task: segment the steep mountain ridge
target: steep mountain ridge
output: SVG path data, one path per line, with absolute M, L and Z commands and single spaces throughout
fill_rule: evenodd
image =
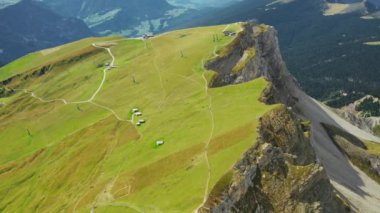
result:
M 260 135 L 258 144 L 247 151 L 242 160 L 237 163 L 234 168 L 234 174 L 230 183 L 218 197 L 210 197 L 208 202 L 201 212 L 350 212 L 350 207 L 347 201 L 343 201 L 341 196 L 337 194 L 331 184 L 327 175 L 322 166 L 317 163 L 315 154 L 310 144 L 309 137 L 310 133 L 307 126 L 303 126 L 294 115 L 283 106 L 269 112 L 260 119 L 261 123 L 259 129 Z
M 377 57 L 380 53 L 380 46 L 365 45 L 366 42 L 380 40 L 378 33 L 379 19 L 363 19 L 361 13 L 350 13 L 342 15 L 326 16 L 322 13 L 326 7 L 326 0 L 311 0 L 277 1 L 274 5 L 272 0 L 246 0 L 221 9 L 208 11 L 193 18 L 192 22 L 184 23 L 184 27 L 227 23 L 239 21 L 254 20 L 272 25 L 280 32 L 279 37 L 283 56 L 291 73 L 298 79 L 302 88 L 313 97 L 323 101 L 328 101 L 328 105 L 339 108 L 356 100 L 368 94 L 379 96 L 379 61 Z M 343 96 L 341 91 L 348 95 Z
M 212 84 L 213 87 L 223 86 L 231 84 L 237 84 L 246 82 L 257 78 L 263 76 L 271 82 L 272 86 L 269 91 L 273 97 L 272 97 L 265 102 L 270 103 L 283 103 L 290 106 L 294 105 L 297 99 L 293 94 L 289 92 L 299 87 L 295 79 L 287 70 L 280 51 L 277 38 L 277 31 L 271 26 L 251 24 L 246 24 L 243 32 L 240 32 L 234 42 L 231 43 L 228 47 L 228 52 L 210 61 L 206 65 L 207 68 L 218 72 L 217 76 L 213 79 Z M 246 62 L 244 67 L 238 72 L 232 72 L 233 67 L 237 64 L 244 55 L 245 51 L 251 48 L 255 50 L 254 57 L 249 59 Z
M 215 79 L 222 79 L 215 82 L 240 83 L 252 80 L 260 76 L 264 76 L 272 82 L 272 87 L 266 90 L 267 101 L 273 103 L 280 102 L 290 107 L 300 118 L 311 121 L 311 143 L 317 155 L 318 160 L 325 168 L 327 173 L 335 188 L 345 197 L 349 200 L 354 209 L 360 211 L 375 212 L 380 206 L 377 201 L 380 197 L 380 186 L 357 167 L 353 166 L 344 154 L 339 151 L 321 124 L 328 124 L 345 130 L 361 139 L 373 141 L 380 143 L 380 138 L 374 136 L 354 126 L 337 115 L 324 106 L 307 95 L 300 89 L 296 81 L 289 73 L 281 56 L 275 31 L 273 27 L 269 27 L 261 34 L 255 35 L 255 30 L 259 28 L 255 25 L 249 24 L 244 28 L 246 29 L 228 49 L 231 50 L 225 57 L 220 57 L 213 61 L 207 66 L 211 67 L 220 74 Z M 252 48 L 252 44 L 256 51 L 257 57 L 249 60 L 245 69 L 238 73 L 234 73 L 228 64 L 236 64 L 247 49 Z M 368 198 L 363 198 L 363 194 L 367 194 Z
M 379 208 L 380 186 L 359 169 L 337 148 L 322 125 L 326 124 L 341 128 L 360 138 L 380 143 L 380 139 L 353 126 L 304 93 L 287 69 L 280 52 L 276 31 L 273 27 L 251 23 L 237 23 L 228 25 L 188 29 L 163 34 L 147 40 L 137 39 L 109 38 L 84 40 L 58 48 L 49 55 L 36 54 L 21 59 L 0 70 L 6 72 L 1 77 L 6 90 L 13 93 L 0 98 L 1 105 L 0 112 L 0 144 L 5 147 L 0 159 L 0 196 L 0 209 L 6 211 L 32 208 L 41 211 L 156 211 L 170 212 L 249 211 L 265 212 L 270 211 L 358 211 L 375 212 Z M 236 37 L 223 36 L 225 30 L 238 32 Z M 141 117 L 134 116 L 133 108 L 141 111 Z M 48 66 L 55 59 L 61 62 Z M 135 123 L 144 118 L 143 125 Z M 65 199 L 57 201 L 57 194 Z M 33 71 L 34 66 L 43 68 Z M 84 52 L 92 53 L 81 57 Z

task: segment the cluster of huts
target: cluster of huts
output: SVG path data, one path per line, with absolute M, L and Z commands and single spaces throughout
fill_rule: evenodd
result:
M 223 32 L 225 36 L 227 36 L 232 37 L 237 35 L 237 33 L 233 31 L 225 31 Z
M 133 108 L 132 111 L 134 115 L 139 117 L 143 116 L 142 112 L 137 108 Z M 145 123 L 147 122 L 143 119 L 139 119 L 139 120 L 136 124 L 136 126 L 140 126 Z
M 154 36 L 154 34 L 152 33 L 145 33 L 142 37 L 143 39 L 147 39 L 155 37 Z
M 134 108 L 133 107 L 132 112 L 135 115 L 133 116 L 137 116 L 139 117 L 143 116 L 143 114 L 138 108 Z M 146 120 L 142 119 L 138 119 L 140 120 L 136 123 L 136 127 L 137 125 L 138 127 L 146 123 Z M 156 141 L 156 146 L 161 146 L 165 144 L 164 140 L 160 140 Z

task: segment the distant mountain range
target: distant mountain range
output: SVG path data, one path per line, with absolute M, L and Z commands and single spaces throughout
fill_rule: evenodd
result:
M 170 5 L 166 0 L 125 0 L 123 1 L 115 0 L 25 0 L 21 1 L 17 0 L 0 0 L 0 26 L 2 30 L 0 37 L 0 61 L 7 63 L 19 57 L 31 52 L 76 40 L 94 35 L 102 35 L 119 34 L 129 36 L 141 35 L 148 32 L 160 32 L 172 25 L 179 25 L 175 23 L 179 16 L 193 10 L 188 8 Z M 23 14 L 21 17 L 14 14 Z
M 183 7 L 198 8 L 198 9 L 210 7 L 218 8 L 238 2 L 243 1 L 241 0 L 168 0 L 168 2 L 174 5 Z
M 19 2 L 21 0 L 0 0 L 0 9 L 4 8 L 8 6 L 13 5 Z
M 188 3 L 174 1 L 171 5 L 165 0 L 22 0 L 0 0 L 0 14 L 1 18 L 0 23 L 2 30 L 0 37 L 0 61 L 7 63 L 21 56 L 34 51 L 54 46 L 82 38 L 94 35 L 100 35 L 104 36 L 114 34 L 118 34 L 126 36 L 140 36 L 145 33 L 150 32 L 156 33 L 171 29 L 185 22 L 189 21 L 190 14 L 195 14 L 199 11 L 188 7 Z M 17 16 L 14 14 L 25 14 L 22 16 Z M 236 0 L 225 0 L 225 2 Z
M 74 18 L 62 17 L 54 13 L 40 4 L 27 0 L 23 1 L 0 10 L 0 27 L 1 31 L 0 36 L 0 63 L 6 63 L 31 52 L 38 50 L 55 46 L 60 44 L 65 43 L 94 35 L 89 29 L 81 20 Z
M 147 32 L 155 32 L 165 30 L 166 27 L 170 25 L 171 20 L 186 13 L 189 9 L 171 5 L 165 0 L 40 0 L 54 11 L 65 17 L 74 17 L 82 19 L 94 32 L 100 35 L 119 34 L 128 36 L 141 35 Z
M 126 36 L 138 36 L 148 32 L 161 32 L 176 28 L 184 23 L 191 22 L 191 18 L 195 15 L 200 14 L 199 11 L 203 11 L 214 10 L 211 8 L 222 8 L 228 5 L 242 1 L 240 0 L 210 0 L 206 1 L 194 0 L 33 0 L 41 2 L 49 7 L 53 11 L 64 17 L 74 17 L 83 20 L 93 32 L 102 35 L 118 34 Z M 16 0 L 7 0 L 10 1 L 18 1 Z

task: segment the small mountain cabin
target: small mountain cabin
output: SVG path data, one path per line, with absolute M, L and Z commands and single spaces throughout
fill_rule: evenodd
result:
M 156 144 L 157 146 L 161 146 L 164 145 L 164 141 L 160 140 L 161 141 L 157 141 Z
M 237 33 L 232 31 L 225 31 L 223 32 L 225 36 L 232 36 L 230 37 L 235 36 L 236 36 Z

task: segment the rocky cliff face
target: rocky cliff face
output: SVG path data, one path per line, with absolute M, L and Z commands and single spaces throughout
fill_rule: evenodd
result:
M 373 129 L 378 125 L 380 125 L 380 117 L 362 117 L 360 116 L 356 113 L 348 111 L 344 109 L 340 110 L 335 110 L 335 111 L 338 115 L 346 120 L 352 124 L 372 134 L 373 134 Z
M 242 160 L 235 165 L 231 181 L 227 185 L 223 192 L 219 192 L 218 196 L 212 194 L 201 212 L 349 212 L 350 208 L 344 197 L 338 194 L 332 185 L 322 165 L 318 161 L 310 142 L 310 125 L 306 122 L 302 125 L 300 120 L 290 110 L 298 101 L 297 95 L 299 90 L 298 83 L 288 71 L 280 53 L 277 37 L 277 33 L 273 27 L 249 23 L 244 25 L 244 30 L 238 34 L 235 40 L 219 53 L 219 56 L 209 61 L 205 67 L 218 72 L 210 86 L 215 87 L 246 82 L 254 79 L 263 76 L 271 82 L 270 86 L 263 93 L 262 101 L 269 104 L 278 103 L 285 104 L 262 117 L 257 145 L 246 152 Z M 254 57 L 247 57 L 247 51 L 254 52 Z M 235 68 L 244 61 L 245 66 L 240 69 Z
M 236 84 L 249 81 L 262 76 L 266 77 L 272 83 L 272 87 L 266 91 L 267 101 L 274 103 L 275 102 L 280 102 L 292 105 L 298 100 L 288 92 L 298 87 L 298 83 L 288 71 L 280 53 L 277 36 L 277 32 L 272 26 L 259 25 L 252 23 L 248 23 L 244 25 L 244 30 L 238 34 L 237 38 L 232 43 L 227 46 L 224 54 L 217 57 L 209 62 L 206 66 L 207 68 L 218 72 L 218 73 L 211 86 L 216 87 L 232 84 Z M 238 72 L 232 72 L 233 68 L 241 61 L 244 56 L 244 53 L 249 49 L 254 49 L 255 55 L 246 62 L 246 66 Z
M 337 147 L 343 153 L 348 156 L 353 164 L 354 164 L 367 174 L 367 175 L 380 184 L 380 157 L 368 153 L 366 145 L 358 138 L 348 133 L 341 129 L 328 125 L 324 125 L 324 127 L 327 131 Z
M 225 189 L 218 198 L 210 198 L 204 207 L 201 212 L 346 212 L 350 209 L 335 192 L 322 166 L 318 164 L 313 150 L 309 142 L 307 126 L 302 126 L 295 116 L 283 106 L 281 106 L 262 117 L 260 121 L 259 136 L 257 145 L 246 152 L 242 160 L 235 165 L 234 170 L 234 174 L 231 182 Z
M 376 134 L 375 130 L 376 126 L 380 125 L 380 107 L 379 109 L 380 103 L 379 98 L 369 95 L 367 95 L 362 98 L 340 109 L 336 109 L 335 111 L 338 115 L 359 128 L 368 132 L 372 134 Z

